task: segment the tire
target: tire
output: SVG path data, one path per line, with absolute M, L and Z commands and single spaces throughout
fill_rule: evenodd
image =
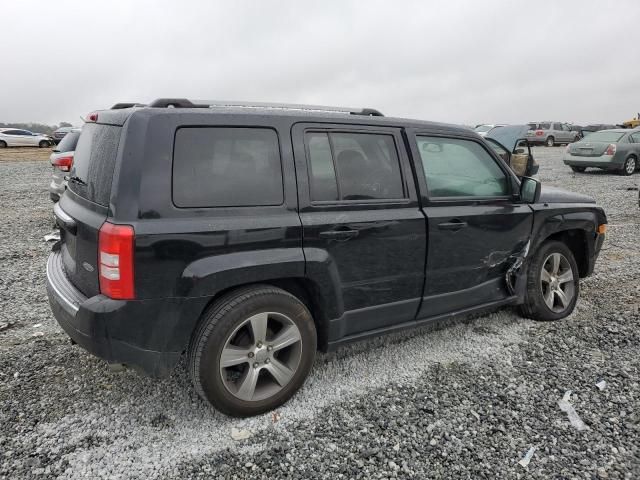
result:
M 558 241 L 548 241 L 542 245 L 534 255 L 528 268 L 525 298 L 524 304 L 520 306 L 521 315 L 535 320 L 546 321 L 559 320 L 571 314 L 575 307 L 579 294 L 579 272 L 574 256 L 566 244 Z M 562 292 L 563 296 L 555 292 L 556 288 Z M 557 268 L 554 260 L 558 259 Z M 556 274 L 553 275 L 554 267 Z M 562 281 L 563 277 L 566 281 Z
M 622 175 L 629 176 L 633 174 L 637 168 L 637 161 L 635 157 L 631 156 L 626 159 L 620 172 Z
M 39 142 L 39 148 L 45 148 L 50 146 L 50 143 L 48 141 L 44 140 L 43 140 Z
M 553 147 L 555 144 L 555 140 L 553 136 L 548 136 L 545 142 L 546 146 L 551 147 Z
M 7 148 L 7 143 L 3 141 L 0 141 L 0 148 Z
M 580 173 L 585 172 L 586 168 L 587 167 L 575 166 L 570 166 L 571 169 L 575 172 L 576 172 Z
M 302 386 L 312 366 L 317 346 L 317 335 L 312 316 L 306 307 L 299 299 L 285 291 L 275 287 L 265 285 L 239 289 L 224 296 L 205 311 L 188 349 L 189 367 L 193 383 L 200 396 L 220 411 L 231 416 L 244 417 L 260 414 L 282 405 Z M 226 351 L 227 367 L 221 362 Z M 278 338 L 284 346 L 277 347 Z

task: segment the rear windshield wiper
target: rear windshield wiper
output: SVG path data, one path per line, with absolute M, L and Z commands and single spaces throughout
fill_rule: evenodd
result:
M 85 181 L 77 176 L 69 176 L 65 177 L 65 179 L 70 182 L 80 184 L 78 185 L 86 186 L 88 185 Z

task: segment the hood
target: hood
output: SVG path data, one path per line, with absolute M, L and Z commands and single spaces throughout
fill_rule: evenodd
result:
M 527 125 L 510 125 L 490 130 L 485 136 L 487 138 L 491 138 L 498 142 L 510 152 L 513 152 L 516 146 L 518 140 L 525 138 L 530 127 Z
M 553 187 L 542 185 L 539 203 L 580 203 L 595 204 L 596 202 L 594 198 L 582 194 L 576 193 Z

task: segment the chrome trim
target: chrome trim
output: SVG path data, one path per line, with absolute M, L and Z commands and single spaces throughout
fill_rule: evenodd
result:
M 56 203 L 54 207 L 54 214 L 64 222 L 67 223 L 74 222 L 74 219 L 70 216 L 60 207 L 59 203 Z
M 62 307 L 65 311 L 73 316 L 75 316 L 79 309 L 79 305 L 74 303 L 63 294 L 56 285 L 54 281 L 50 272 L 50 266 L 52 262 L 53 254 L 51 254 L 48 259 L 46 267 L 46 274 L 48 286 L 50 286 L 56 298 L 60 303 Z

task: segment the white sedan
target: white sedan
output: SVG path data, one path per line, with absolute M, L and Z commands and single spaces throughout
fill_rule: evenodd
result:
M 0 131 L 0 148 L 16 146 L 37 146 L 43 148 L 51 146 L 53 144 L 53 140 L 49 136 L 31 132 L 26 130 L 6 128 L 2 128 Z

